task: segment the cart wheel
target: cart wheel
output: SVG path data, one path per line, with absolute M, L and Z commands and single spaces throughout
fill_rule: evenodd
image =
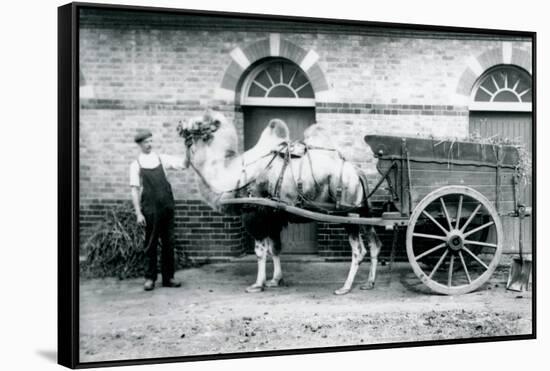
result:
M 408 259 L 415 273 L 426 286 L 438 293 L 451 295 L 468 293 L 478 288 L 488 280 L 498 265 L 502 252 L 503 231 L 500 217 L 491 202 L 480 193 L 468 187 L 460 186 L 446 186 L 431 192 L 416 206 L 410 218 L 407 230 L 406 243 Z M 419 233 L 427 226 L 437 226 L 437 234 Z M 425 264 L 422 260 L 426 261 L 434 257 L 438 259 L 436 264 Z

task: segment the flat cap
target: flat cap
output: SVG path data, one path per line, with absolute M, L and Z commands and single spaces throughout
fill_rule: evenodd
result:
M 134 137 L 134 141 L 137 143 L 139 143 L 144 140 L 150 137 L 152 137 L 152 133 L 150 130 L 144 129 L 140 129 L 136 134 Z

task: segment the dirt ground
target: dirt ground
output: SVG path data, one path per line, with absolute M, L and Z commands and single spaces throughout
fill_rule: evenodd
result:
M 346 296 L 335 296 L 332 291 L 340 286 L 346 277 L 349 263 L 303 262 L 286 262 L 283 255 L 285 286 L 254 294 L 246 294 L 243 289 L 255 280 L 256 265 L 252 258 L 239 262 L 211 264 L 179 271 L 175 277 L 183 282 L 182 288 L 157 288 L 149 293 L 142 290 L 143 279 L 126 280 L 108 279 L 82 280 L 80 287 L 80 362 L 208 354 L 398 342 L 406 341 L 482 337 L 531 333 L 531 292 L 516 293 L 505 290 L 507 267 L 497 270 L 490 281 L 476 292 L 454 297 L 433 294 L 423 286 L 406 263 L 395 264 L 390 285 L 388 267 L 380 267 L 375 290 L 361 291 L 358 284 L 366 281 L 369 263 L 361 265 L 353 291 Z

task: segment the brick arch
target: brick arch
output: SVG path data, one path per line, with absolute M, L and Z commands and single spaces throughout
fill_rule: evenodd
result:
M 281 37 L 280 34 L 270 34 L 269 37 L 252 43 L 242 48 L 238 46 L 230 52 L 231 58 L 232 59 L 225 71 L 221 84 L 216 93 L 217 98 L 229 101 L 238 102 L 238 96 L 239 84 L 246 70 L 256 62 L 267 57 L 279 57 L 287 59 L 293 62 L 301 68 L 305 73 L 310 81 L 316 96 L 329 89 L 327 81 L 318 61 L 319 55 L 313 50 L 307 50 Z
M 532 56 L 530 52 L 518 48 L 514 48 L 510 42 L 503 42 L 500 47 L 490 49 L 475 57 L 470 57 L 467 61 L 467 65 L 460 78 L 457 86 L 456 93 L 465 97 L 469 97 L 472 89 L 475 83 L 485 71 L 497 65 L 513 65 L 524 69 L 530 74 L 532 74 Z

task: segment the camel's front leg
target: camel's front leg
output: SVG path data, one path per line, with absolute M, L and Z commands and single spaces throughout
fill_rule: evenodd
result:
M 276 287 L 280 286 L 283 282 L 283 278 L 281 262 L 280 257 L 281 246 L 280 233 L 276 236 L 272 236 L 274 237 L 267 240 L 269 240 L 268 248 L 268 252 L 271 256 L 273 261 L 273 276 L 271 280 L 267 282 L 266 287 Z
M 367 283 L 359 287 L 363 290 L 373 289 L 375 285 L 376 273 L 377 270 L 378 256 L 381 249 L 381 242 L 378 237 L 373 227 L 369 225 L 367 232 L 366 239 L 367 237 L 367 243 L 369 247 L 371 260 L 371 265 L 368 279 Z
M 257 239 L 255 242 L 255 251 L 257 258 L 258 265 L 257 274 L 257 279 L 255 283 L 247 288 L 245 291 L 249 293 L 261 292 L 264 288 L 266 280 L 266 264 L 268 248 L 267 243 L 267 238 L 259 241 Z
M 358 231 L 348 232 L 349 236 L 349 242 L 351 246 L 352 252 L 352 259 L 350 268 L 347 279 L 342 287 L 334 292 L 336 295 L 340 295 L 347 294 L 351 290 L 354 279 L 358 269 L 359 265 L 362 261 L 366 253 L 366 251 L 360 235 L 358 229 L 356 230 Z

